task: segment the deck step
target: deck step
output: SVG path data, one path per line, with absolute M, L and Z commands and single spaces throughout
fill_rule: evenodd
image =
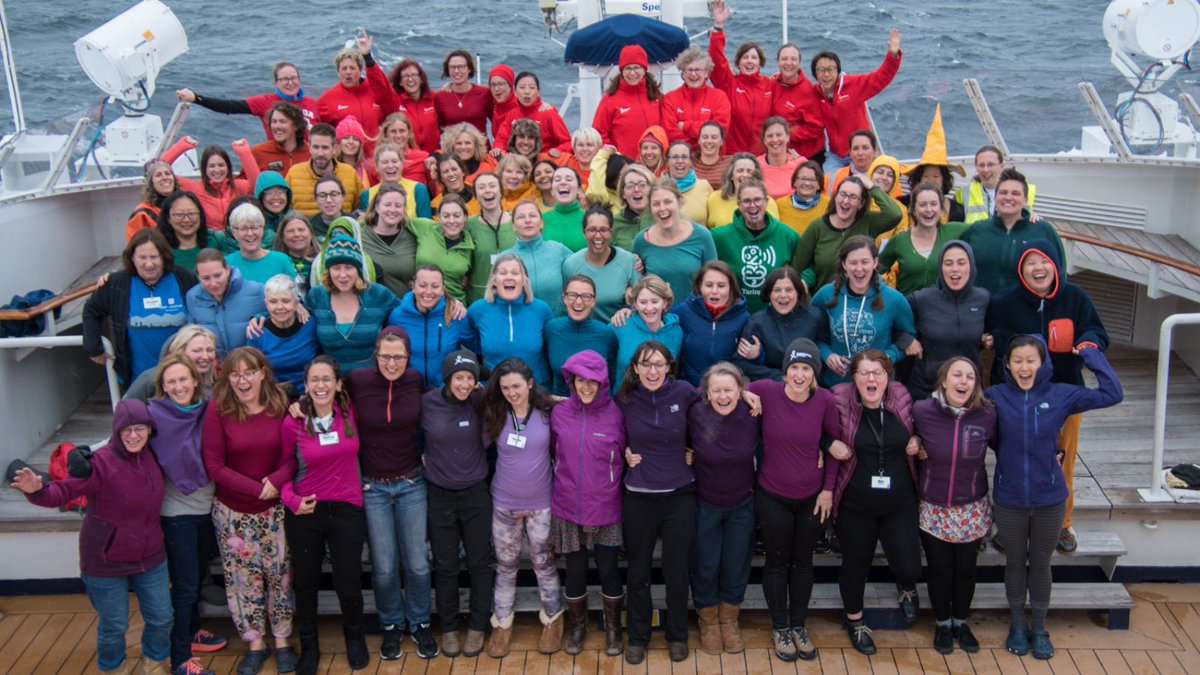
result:
M 1135 606 L 1133 600 L 1123 585 L 1118 583 L 1062 583 L 1054 585 L 1050 604 L 1051 610 L 1091 610 L 1108 612 L 1107 624 L 1110 629 L 1128 629 L 1129 611 Z M 870 626 L 882 629 L 903 629 L 905 625 L 897 607 L 897 592 L 894 583 L 867 583 L 864 596 L 864 609 Z M 982 583 L 977 585 L 972 608 L 979 610 L 1008 609 L 1003 583 Z M 840 610 L 842 606 L 838 585 L 834 583 L 815 584 L 809 608 L 813 610 Z M 518 587 L 514 610 L 521 612 L 536 612 L 542 607 L 537 587 Z M 767 610 L 761 584 L 750 584 L 741 608 L 749 610 Z M 340 611 L 335 591 L 323 589 L 320 593 L 318 612 L 323 615 L 338 615 Z M 201 614 L 205 617 L 228 617 L 227 607 L 201 603 Z M 665 586 L 653 585 L 650 590 L 655 606 L 665 606 Z M 589 609 L 598 611 L 601 607 L 599 586 L 589 588 Z M 374 595 L 368 590 L 363 591 L 364 610 L 369 614 L 375 614 Z M 930 605 L 925 584 L 917 584 L 923 610 L 927 612 Z M 468 611 L 468 590 L 460 589 L 460 611 Z

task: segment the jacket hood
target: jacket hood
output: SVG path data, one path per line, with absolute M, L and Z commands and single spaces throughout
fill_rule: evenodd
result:
M 977 267 L 973 249 L 970 244 L 962 240 L 957 239 L 946 242 L 939 253 L 939 272 L 936 282 L 938 288 L 945 293 L 953 295 L 961 295 L 970 292 L 975 284 L 977 273 Z M 963 250 L 967 255 L 970 268 L 969 277 L 967 283 L 961 290 L 956 292 L 949 289 L 940 270 L 942 264 L 946 255 L 953 247 Z
M 1062 286 L 1061 269 L 1061 264 L 1056 247 L 1046 239 L 1038 239 L 1026 242 L 1016 264 L 1016 274 L 1021 283 L 1022 292 L 1038 299 L 1044 298 L 1035 292 L 1026 281 L 1021 271 L 1026 258 L 1032 255 L 1041 255 L 1050 261 L 1055 277 L 1051 291 L 1043 297 L 1047 299 L 1056 297 Z
M 669 145 L 668 136 L 665 130 L 658 125 L 649 126 L 639 139 L 639 145 L 647 140 L 652 140 L 660 145 L 665 153 Z
M 1031 391 L 1039 389 L 1050 385 L 1053 374 L 1053 364 L 1045 337 L 1039 334 L 1025 334 L 1022 336 L 1035 338 L 1042 344 L 1047 357 L 1043 360 L 1035 377 L 1034 387 Z M 1005 362 L 1002 366 L 1004 373 L 1004 382 L 1020 392 L 1020 388 L 1007 365 L 1007 347 L 1005 347 L 1005 354 L 997 354 L 997 358 L 1003 358 Z
M 122 456 L 129 456 L 120 435 L 121 431 L 130 426 L 142 424 L 150 427 L 150 437 L 154 435 L 156 426 L 150 414 L 147 404 L 137 399 L 126 399 L 119 402 L 114 412 L 112 427 L 112 435 L 108 445 Z M 150 447 L 148 443 L 144 450 Z
M 282 188 L 286 191 L 288 198 L 286 210 L 291 208 L 293 193 L 291 188 L 282 175 L 275 171 L 268 170 L 260 173 L 254 187 L 254 196 L 261 204 L 263 192 L 272 187 L 277 187 Z
M 600 386 L 594 399 L 587 407 L 601 406 L 608 402 L 611 388 L 606 360 L 597 352 L 590 350 L 584 350 L 569 357 L 561 369 L 564 380 L 570 392 L 569 397 L 571 402 L 580 406 L 584 405 L 579 398 L 574 385 L 574 379 L 578 377 L 599 382 Z
M 880 155 L 871 162 L 866 175 L 869 177 L 872 176 L 875 170 L 882 166 L 890 168 L 893 172 L 895 178 L 892 187 L 887 194 L 894 199 L 901 196 L 901 188 L 900 184 L 901 170 L 899 162 L 895 157 L 888 155 Z

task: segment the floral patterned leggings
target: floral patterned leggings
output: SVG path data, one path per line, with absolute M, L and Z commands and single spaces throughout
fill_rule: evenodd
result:
M 547 509 L 528 511 L 511 511 L 495 507 L 493 511 L 492 531 L 496 560 L 496 577 L 494 591 L 494 611 L 497 620 L 502 621 L 511 614 L 515 603 L 517 574 L 520 558 L 522 534 L 527 536 L 529 554 L 537 579 L 543 610 L 548 617 L 553 617 L 562 610 L 561 588 L 550 539 L 551 510 Z
M 275 638 L 288 638 L 292 632 L 294 606 L 291 591 L 291 568 L 284 526 L 284 507 L 280 504 L 260 513 L 249 514 L 236 512 L 216 500 L 212 514 L 221 553 L 229 609 L 238 633 L 247 643 L 264 637 L 268 618 Z

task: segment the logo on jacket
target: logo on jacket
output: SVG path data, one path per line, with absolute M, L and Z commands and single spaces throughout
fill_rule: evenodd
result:
M 744 246 L 741 251 L 742 268 L 741 273 L 741 282 L 743 291 L 755 291 L 762 287 L 766 277 L 777 265 L 777 256 L 773 247 L 762 247 L 754 244 Z
M 338 104 L 337 107 L 337 111 L 346 110 L 350 108 L 350 106 L 346 105 Z
M 703 114 L 711 114 L 712 110 L 709 108 L 701 107 L 699 111 Z
M 632 110 L 632 107 L 619 107 L 618 110 L 618 114 L 622 114 L 622 115 Z
M 1042 409 L 1043 410 L 1047 410 L 1050 408 L 1050 404 L 1047 402 L 1043 402 L 1039 404 L 1038 408 Z
M 672 404 L 669 408 L 669 412 L 674 413 L 678 412 L 679 410 L 679 405 L 677 404 Z

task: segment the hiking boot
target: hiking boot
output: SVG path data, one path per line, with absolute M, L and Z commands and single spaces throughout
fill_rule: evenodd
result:
M 417 646 L 417 654 L 420 659 L 430 659 L 438 656 L 438 646 L 431 629 L 427 623 L 416 627 L 412 630 L 411 635 Z
M 1077 551 L 1077 540 L 1073 528 L 1068 527 L 1061 530 L 1057 541 L 1056 548 L 1060 553 L 1069 554 Z
M 646 652 L 646 647 L 642 645 L 636 645 L 630 644 L 624 648 L 624 654 L 625 660 L 628 664 L 635 665 L 641 664 L 645 660 Z
M 687 659 L 689 652 L 689 648 L 687 642 L 668 642 L 668 651 L 669 657 L 672 662 L 681 662 Z
M 172 675 L 215 675 L 213 672 L 203 667 L 195 657 L 182 663 L 172 671 Z
M 797 649 L 793 641 L 791 628 L 777 628 L 772 630 L 772 641 L 776 657 L 783 661 L 788 662 L 795 661 L 798 657 Z
M 723 651 L 723 643 L 717 605 L 696 609 L 698 619 L 700 643 L 701 650 L 707 654 L 718 655 Z
M 870 656 L 876 653 L 876 647 L 871 636 L 871 630 L 862 619 L 850 621 L 846 620 L 845 626 L 852 645 L 859 653 Z
M 361 670 L 366 668 L 370 663 L 370 657 L 365 638 L 361 630 L 344 630 L 344 636 L 346 648 L 346 658 L 352 670 Z
M 578 598 L 566 598 L 566 609 L 565 628 L 566 640 L 565 649 L 566 653 L 573 655 L 580 653 L 586 636 L 587 626 L 587 607 L 588 597 L 585 595 Z
M 476 657 L 483 651 L 485 639 L 485 632 L 468 628 L 466 638 L 463 644 L 462 653 L 464 657 L 471 658 Z M 457 640 L 457 631 L 454 632 L 455 638 Z
M 818 654 L 816 647 L 810 642 L 805 626 L 791 627 L 792 640 L 799 658 L 803 660 L 811 660 L 816 658 Z
M 490 657 L 498 659 L 503 658 L 509 654 L 514 615 L 510 614 L 505 620 L 501 621 L 497 619 L 493 614 L 490 621 L 493 628 L 491 636 L 487 646 L 487 653 Z
M 400 658 L 402 654 L 402 647 L 403 637 L 399 629 L 394 626 L 384 627 L 382 643 L 380 650 L 380 659 L 387 661 L 396 660 Z
M 933 646 L 936 652 L 943 655 L 947 655 L 953 653 L 954 640 L 952 627 L 949 625 L 936 625 L 933 641 Z
M 605 631 L 605 653 L 609 656 L 615 656 L 621 654 L 624 648 L 621 632 L 621 615 L 624 596 L 610 597 L 602 594 L 603 608 L 602 613 Z
M 968 653 L 976 653 L 980 650 L 980 645 L 969 627 L 966 623 L 954 625 L 952 631 L 954 637 L 962 650 Z
M 726 653 L 739 653 L 744 651 L 745 644 L 740 632 L 739 621 L 740 605 L 721 603 L 718 607 L 718 615 L 723 646 Z
M 191 647 L 192 653 L 209 653 L 221 650 L 227 646 L 227 638 L 218 635 L 202 629 L 193 634 Z
M 553 654 L 561 648 L 564 628 L 564 610 L 560 610 L 552 616 L 546 614 L 544 609 L 539 611 L 539 618 L 544 627 L 539 640 L 538 651 L 543 654 Z

